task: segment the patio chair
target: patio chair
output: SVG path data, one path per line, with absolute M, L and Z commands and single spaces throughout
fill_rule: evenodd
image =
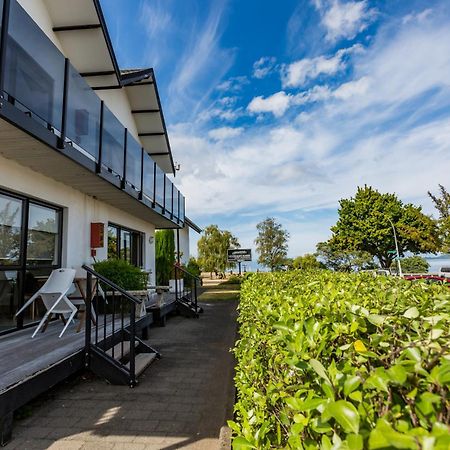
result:
M 66 296 L 67 292 L 71 289 L 76 272 L 74 269 L 61 268 L 52 271 L 49 278 L 45 283 L 24 305 L 16 314 L 17 317 L 20 314 L 40 296 L 47 311 L 31 337 L 33 338 L 44 325 L 44 332 L 48 322 L 51 318 L 52 314 L 59 314 L 65 325 L 59 337 L 63 335 L 68 326 L 75 316 L 78 310 Z M 70 314 L 68 320 L 64 319 L 66 314 Z

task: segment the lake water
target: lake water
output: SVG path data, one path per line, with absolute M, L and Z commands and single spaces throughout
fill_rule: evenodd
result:
M 430 273 L 434 273 L 439 272 L 440 267 L 450 267 L 450 258 L 435 258 L 431 257 L 429 258 L 425 258 L 430 265 L 429 271 Z

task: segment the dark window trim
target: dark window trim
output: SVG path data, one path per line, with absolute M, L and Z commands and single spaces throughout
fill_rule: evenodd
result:
M 139 245 L 138 255 L 136 255 L 136 267 L 144 267 L 144 253 L 145 237 L 145 233 L 113 222 L 108 222 L 107 227 L 112 227 L 116 228 L 117 232 L 117 245 L 116 252 L 120 260 L 121 258 L 121 240 L 122 231 L 128 232 L 132 234 L 138 235 L 140 240 Z M 109 233 L 107 233 L 107 237 L 109 240 Z M 134 264 L 133 262 L 130 263 Z

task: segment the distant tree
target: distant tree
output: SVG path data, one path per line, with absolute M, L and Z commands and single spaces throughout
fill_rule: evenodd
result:
M 329 242 L 333 250 L 350 251 L 364 251 L 377 258 L 383 268 L 388 269 L 395 257 L 395 244 L 390 220 L 394 225 L 397 235 L 399 250 L 401 257 L 407 251 L 414 253 L 434 253 L 440 249 L 437 227 L 434 220 L 422 213 L 421 207 L 410 204 L 405 204 L 393 194 L 383 194 L 370 187 L 366 186 L 358 189 L 355 197 L 340 200 L 339 217 L 336 225 L 331 228 L 333 235 Z
M 197 258 L 191 257 L 188 262 L 186 266 L 186 270 L 191 274 L 197 277 L 200 277 L 201 273 L 200 265 L 196 259 Z
M 13 205 L 12 202 L 7 202 L 3 209 L 0 212 L 0 261 L 4 264 L 8 264 L 15 261 L 19 258 L 21 238 L 21 231 L 20 226 L 15 225 L 18 218 L 20 224 L 20 208 L 13 209 Z
M 429 191 L 428 192 L 429 197 L 432 199 L 433 203 L 439 214 L 438 223 L 439 236 L 441 241 L 441 246 L 440 250 L 445 253 L 450 253 L 450 194 L 443 185 L 439 184 L 439 194 L 436 196 Z
M 426 259 L 418 255 L 414 255 L 414 256 L 403 258 L 400 261 L 403 274 L 404 273 L 424 273 L 428 272 L 430 266 Z M 398 270 L 398 266 L 396 261 L 393 261 L 391 265 L 391 270 L 396 271 Z
M 343 250 L 334 248 L 329 242 L 322 242 L 317 244 L 317 252 L 316 254 L 319 260 L 324 264 L 327 269 L 343 272 L 351 272 L 355 271 L 373 269 L 377 267 L 372 256 L 368 252 Z
M 173 230 L 169 229 L 165 230 L 158 230 L 155 234 L 155 254 L 156 276 L 156 281 L 157 285 L 168 285 L 171 278 L 175 261 L 175 242 Z
M 293 268 L 296 269 L 304 269 L 302 270 L 316 269 L 325 268 L 324 264 L 318 260 L 314 254 L 307 254 L 309 253 L 305 254 L 306 255 L 296 257 L 293 261 Z
M 198 242 L 198 262 L 203 271 L 223 274 L 227 268 L 232 268 L 236 265 L 227 262 L 227 250 L 230 248 L 239 248 L 240 246 L 238 239 L 226 230 L 220 230 L 217 225 L 210 225 L 203 230 L 203 235 Z
M 289 233 L 284 229 L 281 224 L 277 223 L 274 218 L 268 218 L 257 224 L 258 236 L 255 240 L 256 248 L 259 255 L 258 259 L 258 263 L 269 268 L 272 271 L 280 269 L 282 267 L 287 256 Z

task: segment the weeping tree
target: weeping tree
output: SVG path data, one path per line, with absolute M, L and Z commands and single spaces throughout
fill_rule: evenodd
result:
M 165 286 L 169 284 L 173 270 L 173 267 L 175 263 L 175 242 L 173 230 L 167 229 L 169 230 L 158 230 L 155 234 L 155 251 L 156 273 L 156 284 Z

